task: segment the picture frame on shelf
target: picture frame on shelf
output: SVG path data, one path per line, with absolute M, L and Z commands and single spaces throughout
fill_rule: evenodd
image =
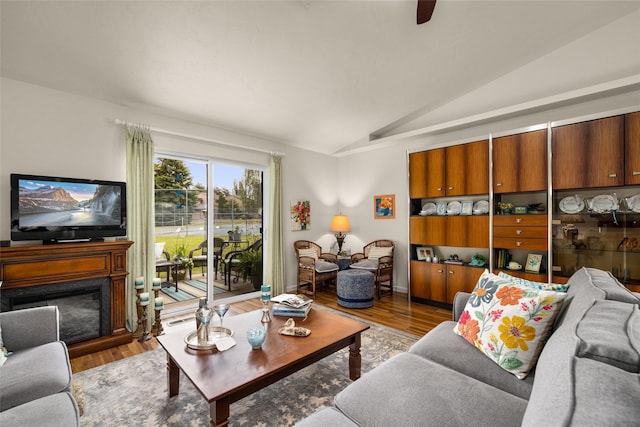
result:
M 461 204 L 462 205 L 460 215 L 472 215 L 473 207 L 473 201 L 462 201 Z
M 417 259 L 423 261 L 425 261 L 428 256 L 431 260 L 433 257 L 433 249 L 430 247 L 417 247 L 416 249 Z
M 540 270 L 542 262 L 543 255 L 539 254 L 528 254 L 525 266 L 525 271 L 529 272 L 538 273 L 540 272 Z

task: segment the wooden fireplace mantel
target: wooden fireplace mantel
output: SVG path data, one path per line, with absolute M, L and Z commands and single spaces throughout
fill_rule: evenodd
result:
M 4 247 L 0 248 L 0 279 L 3 283 L 1 289 L 20 288 L 98 278 L 109 278 L 111 287 L 111 335 L 69 345 L 70 358 L 131 342 L 133 335 L 126 330 L 126 278 L 128 274 L 126 264 L 128 248 L 132 245 L 133 241 L 116 241 L 114 242 L 99 242 L 67 243 L 52 245 L 35 245 Z

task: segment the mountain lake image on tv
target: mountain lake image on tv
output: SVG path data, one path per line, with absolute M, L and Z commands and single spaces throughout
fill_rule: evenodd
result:
M 11 174 L 12 240 L 49 240 L 100 239 L 105 237 L 126 235 L 126 222 L 125 183 L 119 182 Z

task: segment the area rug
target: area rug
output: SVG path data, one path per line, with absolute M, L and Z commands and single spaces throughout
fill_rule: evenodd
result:
M 206 283 L 204 283 L 198 280 L 185 280 L 185 283 L 202 291 L 206 291 L 207 286 Z M 219 294 L 227 292 L 229 290 L 225 287 L 226 288 L 218 288 L 218 287 L 214 285 L 213 289 L 213 293 L 215 294 Z
M 73 380 L 81 386 L 84 400 L 84 413 L 80 420 L 82 426 L 183 426 L 187 427 L 209 426 L 208 405 L 187 378 L 181 373 L 179 395 L 172 398 L 167 397 L 166 354 L 162 348 L 75 374 Z M 231 405 L 230 426 L 248 426 L 257 427 L 290 426 L 321 408 L 332 405 L 334 396 L 352 382 L 348 376 L 348 349 L 344 349 L 286 378 Z M 368 322 L 372 327 L 362 334 L 362 371 L 363 375 L 394 355 L 407 350 L 419 337 Z

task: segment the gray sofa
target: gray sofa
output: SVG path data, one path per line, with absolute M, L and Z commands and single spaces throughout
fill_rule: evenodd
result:
M 334 398 L 335 407 L 322 409 L 298 423 L 298 427 L 321 426 L 520 426 L 640 426 L 640 300 L 637 294 L 631 293 L 609 273 L 594 269 L 583 268 L 570 278 L 568 294 L 553 325 L 552 332 L 539 356 L 535 369 L 523 381 L 502 369 L 464 339 L 452 332 L 470 294 L 457 294 L 454 304 L 454 321 L 444 322 L 424 336 L 406 352 L 389 359 L 351 384 Z
M 59 340 L 59 314 L 56 306 L 47 306 L 0 313 L 0 323 L 4 345 L 12 353 L 0 369 L 0 426 L 58 426 L 62 427 L 79 426 L 79 413 L 77 404 L 71 392 L 72 374 L 67 348 L 64 342 Z

